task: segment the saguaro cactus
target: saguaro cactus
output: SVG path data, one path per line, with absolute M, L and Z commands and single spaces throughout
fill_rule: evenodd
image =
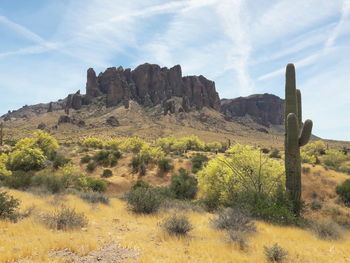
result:
M 1 121 L 0 126 L 0 146 L 4 145 L 3 144 L 3 124 Z
M 295 68 L 293 64 L 288 64 L 286 68 L 285 98 L 285 159 L 286 181 L 286 188 L 293 204 L 293 211 L 297 216 L 300 214 L 301 194 L 301 170 L 300 147 L 308 143 L 310 138 L 313 124 L 311 120 L 306 120 L 304 124 L 302 122 L 302 117 L 301 94 L 299 89 L 296 89 Z

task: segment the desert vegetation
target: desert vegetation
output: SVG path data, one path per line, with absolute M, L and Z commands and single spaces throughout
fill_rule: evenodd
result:
M 52 256 L 52 251 L 67 248 L 80 256 L 116 240 L 110 233 L 122 237 L 119 245 L 142 252 L 138 258 L 137 262 L 151 262 L 168 254 L 172 247 L 186 251 L 193 260 L 209 262 L 215 259 L 224 262 L 254 260 L 261 262 L 296 262 L 300 259 L 317 262 L 292 242 L 293 238 L 306 240 L 303 246 L 316 247 L 325 254 L 316 261 L 327 262 L 327 258 L 341 258 L 349 256 L 344 248 L 349 245 L 350 214 L 348 209 L 350 192 L 349 183 L 341 168 L 349 162 L 349 156 L 342 151 L 330 149 L 321 141 L 315 141 L 308 144 L 300 151 L 303 163 L 302 178 L 307 181 L 318 180 L 328 195 L 304 190 L 300 215 L 294 213 L 293 206 L 285 187 L 284 155 L 277 158 L 264 148 L 236 143 L 230 146 L 219 143 L 205 143 L 195 136 L 182 138 L 166 137 L 150 142 L 137 137 L 101 139 L 91 137 L 68 145 L 60 145 L 54 137 L 44 132 L 36 132 L 31 136 L 20 140 L 11 146 L 3 147 L 0 156 L 0 181 L 1 185 L 0 206 L 0 226 L 7 229 L 1 237 L 1 242 L 6 244 L 0 257 L 2 262 L 10 262 L 25 257 L 34 262 L 59 262 L 57 257 Z M 127 170 L 130 186 L 121 192 L 113 192 L 117 182 L 122 178 L 119 172 Z M 184 262 L 186 253 L 175 253 L 164 262 Z M 342 253 L 326 254 L 331 241 Z M 36 233 L 38 229 L 50 240 L 44 246 Z M 10 241 L 11 230 L 24 237 L 24 240 Z M 33 246 L 40 246 L 39 252 L 33 253 Z M 86 243 L 77 240 L 82 234 Z M 162 244 L 162 249 L 158 249 L 156 244 Z M 116 224 L 117 228 L 111 228 L 111 224 Z M 19 252 L 12 252 L 15 247 Z

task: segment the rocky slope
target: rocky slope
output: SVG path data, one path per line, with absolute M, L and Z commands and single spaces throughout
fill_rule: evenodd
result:
M 246 97 L 241 97 L 233 99 L 221 99 L 221 111 L 225 116 L 233 118 L 238 117 L 243 117 L 248 115 L 256 122 L 267 127 L 271 125 L 283 125 L 284 117 L 284 100 L 275 95 L 264 93 L 266 94 L 257 94 Z

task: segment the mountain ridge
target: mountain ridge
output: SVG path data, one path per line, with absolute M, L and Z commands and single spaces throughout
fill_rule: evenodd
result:
M 70 94 L 65 98 L 54 102 L 46 103 L 42 103 L 30 106 L 25 106 L 17 110 L 11 111 L 1 117 L 6 121 L 19 118 L 30 118 L 39 114 L 60 110 L 65 110 L 65 114 L 69 114 L 69 109 L 80 110 L 82 106 L 92 104 L 95 98 L 104 97 L 106 108 L 122 105 L 127 109 L 131 100 L 135 101 L 141 105 L 147 107 L 153 107 L 157 105 L 162 105 L 165 114 L 173 114 L 175 110 L 182 112 L 188 112 L 202 109 L 204 107 L 213 109 L 225 115 L 227 121 L 237 121 L 237 118 L 241 118 L 248 115 L 257 123 L 267 127 L 271 125 L 283 125 L 283 107 L 284 101 L 277 96 L 270 94 L 255 94 L 245 97 L 241 97 L 230 99 L 220 99 L 218 92 L 216 91 L 215 82 L 206 78 L 202 75 L 196 76 L 182 76 L 181 65 L 176 65 L 170 68 L 164 67 L 154 64 L 145 63 L 138 66 L 133 70 L 129 68 L 117 67 L 110 67 L 97 75 L 92 67 L 87 70 L 86 94 L 81 94 L 79 89 L 76 93 Z M 174 98 L 179 97 L 181 100 L 180 105 L 175 105 Z

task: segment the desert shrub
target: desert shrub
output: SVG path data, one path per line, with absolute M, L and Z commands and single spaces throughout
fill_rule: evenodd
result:
M 228 208 L 226 209 L 218 212 L 215 218 L 211 221 L 214 227 L 219 229 L 235 231 L 236 232 L 250 233 L 256 231 L 256 228 L 254 223 L 252 220 L 246 213 L 239 209 Z
M 123 142 L 124 141 L 120 138 L 115 138 L 111 139 L 105 142 L 105 147 L 108 149 L 116 150 L 116 151 L 120 149 L 120 147 Z
M 326 150 L 326 153 L 322 158 L 323 163 L 327 166 L 337 169 L 339 168 L 340 164 L 346 160 L 346 155 L 343 154 L 345 153 L 335 150 Z
M 0 154 L 0 177 L 3 177 L 12 175 L 12 172 L 9 170 L 8 169 L 6 165 L 8 161 L 8 155 L 4 153 Z
M 87 188 L 88 188 L 94 191 L 100 192 L 104 192 L 107 188 L 107 184 L 103 181 L 98 179 L 95 179 L 90 177 L 86 177 L 86 182 Z
M 126 194 L 126 197 L 129 209 L 135 213 L 148 214 L 154 213 L 154 212 L 158 211 L 159 208 L 163 200 L 163 198 L 157 189 L 156 189 L 152 187 L 136 187 L 132 189 Z
M 306 174 L 309 174 L 311 170 L 310 167 L 307 167 L 303 166 L 302 168 L 302 172 Z
M 171 161 L 172 160 L 168 159 L 162 158 L 164 159 L 160 159 L 157 164 L 158 164 L 159 169 L 161 173 L 169 172 L 169 171 L 173 169 L 173 166 L 171 165 Z
M 98 203 L 109 204 L 109 197 L 101 193 L 92 191 L 88 191 L 86 192 L 77 192 L 79 193 L 78 196 L 85 201 L 91 203 Z
M 41 149 L 36 148 L 24 147 L 20 147 L 22 148 L 18 148 L 9 154 L 8 161 L 9 166 L 12 171 L 23 170 L 23 171 L 38 170 L 44 167 L 45 163 L 45 157 Z
M 174 194 L 175 198 L 180 199 L 190 199 L 194 198 L 197 192 L 198 188 L 197 183 L 198 185 L 197 179 L 194 177 L 189 175 L 187 171 L 185 169 L 181 168 L 179 170 L 179 174 L 177 175 L 173 175 L 171 179 L 171 182 L 169 187 L 170 191 Z
M 18 207 L 20 203 L 20 201 L 12 196 L 11 196 L 6 192 L 0 192 L 0 219 L 8 219 L 13 220 L 16 218 L 17 212 Z
M 30 182 L 30 186 L 41 187 L 43 187 L 52 193 L 56 193 L 60 192 L 64 190 L 69 186 L 70 178 L 66 176 L 62 176 L 51 174 L 44 173 L 42 174 L 37 174 L 32 177 Z
M 88 224 L 88 221 L 86 217 L 83 213 L 78 213 L 73 209 L 72 209 L 64 207 L 58 210 L 57 210 L 50 214 L 44 215 L 42 219 L 43 219 L 43 221 L 49 228 L 57 230 L 62 230 L 64 231 L 76 229 L 84 227 Z
M 97 163 L 95 162 L 89 162 L 87 165 L 87 171 L 92 172 L 96 169 L 97 165 Z
M 128 138 L 121 143 L 120 148 L 122 150 L 126 152 L 139 153 L 142 147 L 149 144 L 140 138 L 136 137 L 130 137 L 132 138 Z
M 341 165 L 340 165 L 338 170 L 341 172 L 346 173 L 350 175 L 350 162 L 347 162 L 345 163 Z M 1 171 L 1 167 L 0 169 Z
M 197 154 L 191 158 L 192 166 L 192 171 L 193 173 L 197 173 L 200 169 L 201 170 L 205 163 L 209 160 L 207 156 L 201 154 Z
M 187 137 L 184 137 L 179 140 L 185 142 L 186 146 L 186 150 L 203 150 L 205 147 L 205 143 L 202 141 L 196 136 L 191 136 Z
M 267 154 L 271 151 L 267 148 L 261 148 L 261 152 L 265 154 Z
M 139 155 L 140 157 L 146 164 L 152 162 L 156 162 L 164 157 L 164 153 L 162 149 L 159 147 L 154 147 L 148 145 L 148 144 L 144 144 L 140 150 Z
M 248 243 L 246 234 L 244 233 L 231 230 L 228 231 L 229 240 L 235 244 L 237 245 L 240 250 L 245 250 L 249 248 L 249 243 Z
M 340 197 L 343 202 L 348 206 L 350 206 L 350 179 L 347 179 L 341 184 L 336 187 L 336 192 Z
M 143 156 L 137 155 L 132 158 L 130 165 L 132 167 L 133 171 L 133 173 L 137 173 L 139 172 L 141 176 L 145 175 L 146 169 L 146 167 L 145 167 L 147 163 L 146 160 L 145 160 L 141 157 Z
M 173 150 L 173 146 L 177 140 L 175 137 L 163 137 L 165 138 L 160 138 L 156 140 L 156 146 L 157 146 L 161 147 L 164 152 L 169 153 Z
M 60 168 L 58 167 L 63 167 L 65 165 L 69 162 L 70 162 L 70 159 L 66 158 L 65 157 L 63 154 L 58 153 L 54 155 L 53 160 L 53 167 L 56 169 Z
M 188 218 L 184 215 L 180 215 L 174 214 L 163 221 L 161 225 L 162 227 L 168 234 L 173 235 L 177 235 L 181 236 L 185 235 L 190 231 L 194 228 L 193 227 L 190 222 Z
M 288 251 L 284 249 L 279 245 L 276 242 L 274 245 L 269 247 L 265 246 L 264 247 L 264 252 L 266 257 L 269 262 L 281 262 L 287 257 L 288 253 Z
M 52 160 L 55 155 L 56 150 L 59 148 L 59 145 L 57 141 L 54 137 L 47 133 L 42 131 L 36 131 L 33 135 L 35 140 L 35 144 L 41 149 L 44 154 L 48 159 Z
M 341 227 L 336 223 L 332 221 L 326 220 L 320 220 L 322 221 L 317 221 L 312 223 L 311 228 L 314 233 L 318 238 L 326 240 L 336 240 L 342 238 L 343 234 L 343 231 Z
M 105 178 L 111 177 L 113 174 L 113 173 L 110 169 L 106 169 L 104 170 L 103 171 L 103 172 L 101 176 Z
M 92 138 L 85 138 L 82 143 L 82 144 L 84 147 L 93 148 L 99 148 L 99 149 L 103 148 L 103 142 L 102 140 L 97 138 L 94 138 L 90 137 Z
M 211 143 L 207 143 L 205 146 L 205 150 L 212 152 L 218 152 L 222 149 L 223 145 L 219 142 L 209 142 Z
M 326 146 L 324 142 L 320 140 L 312 142 L 311 142 L 307 144 L 302 148 L 302 152 L 308 153 L 306 155 L 313 156 L 311 155 L 316 156 L 325 154 L 326 148 Z
M 3 184 L 8 187 L 10 188 L 19 189 L 24 189 L 28 188 L 31 184 L 31 178 L 33 177 L 33 173 L 31 172 L 27 172 L 19 170 L 20 171 L 14 171 L 12 175 L 13 176 L 8 176 L 4 178 Z
M 109 167 L 108 166 L 112 167 L 116 165 L 118 160 L 121 156 L 120 152 L 114 151 L 115 152 L 105 151 L 102 151 L 95 153 L 93 157 L 92 158 L 96 163 L 105 167 Z
M 80 162 L 84 164 L 85 163 L 89 163 L 92 158 L 90 157 L 92 156 L 86 155 L 82 157 L 80 161 Z
M 320 162 L 318 157 L 316 156 L 318 155 L 309 154 L 306 152 L 301 152 L 300 156 L 301 158 L 302 163 L 319 164 Z
M 315 199 L 316 200 L 312 200 L 310 204 L 310 208 L 315 211 L 322 209 L 322 204 L 319 200 Z
M 152 187 L 150 184 L 141 180 L 138 180 L 132 187 L 131 189 L 134 190 L 138 188 L 147 188 Z
M 247 193 L 251 195 L 258 194 L 262 194 L 268 196 L 272 196 L 277 190 L 279 185 L 284 185 L 284 166 L 280 161 L 263 156 L 261 152 L 253 147 L 236 144 L 230 148 L 227 152 L 231 156 L 219 156 L 209 161 L 205 167 L 198 173 L 199 182 L 199 186 L 203 194 L 205 199 L 216 200 L 223 204 L 232 202 L 236 197 L 247 195 Z
M 273 149 L 270 154 L 269 157 L 272 158 L 280 159 L 281 158 L 280 151 L 277 149 Z

